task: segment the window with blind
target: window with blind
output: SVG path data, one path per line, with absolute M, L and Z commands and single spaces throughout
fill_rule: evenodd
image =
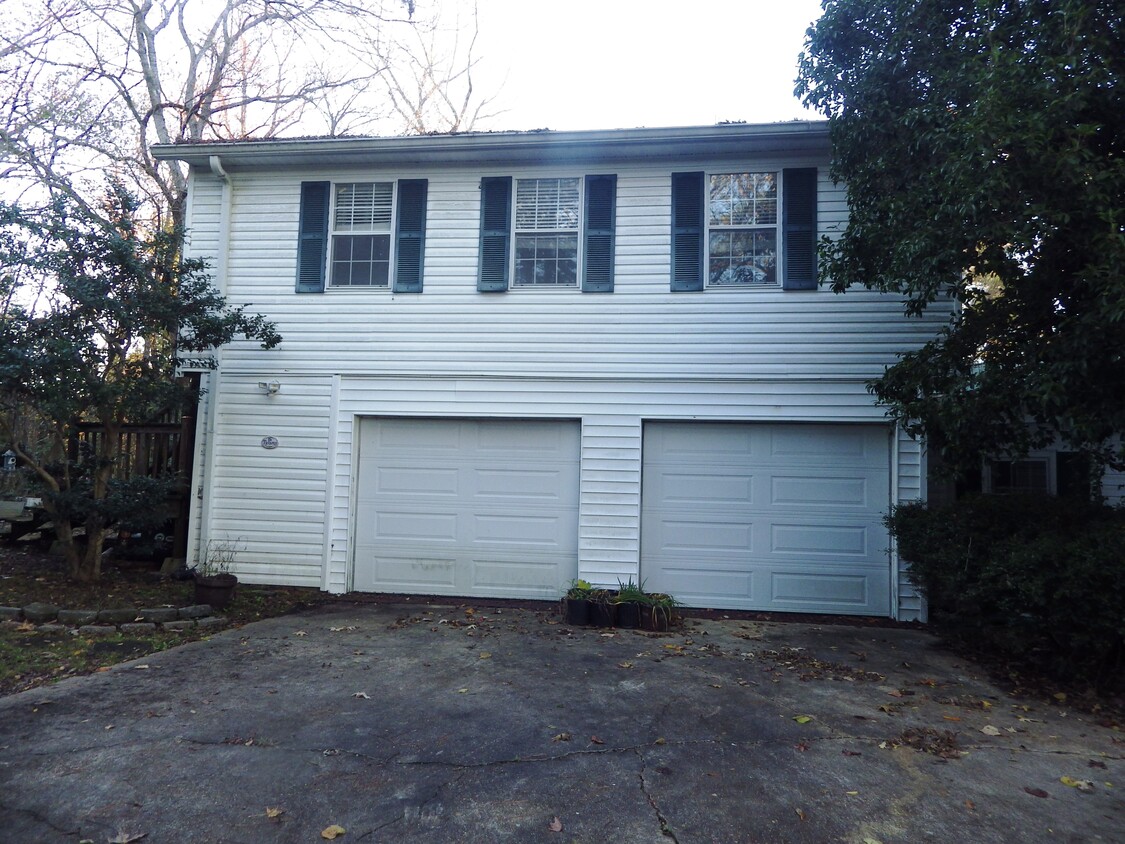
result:
M 329 282 L 331 286 L 358 286 L 387 287 L 390 280 L 391 225 L 394 189 L 392 182 L 370 182 L 366 183 L 337 183 L 334 188 L 331 235 L 331 248 Z

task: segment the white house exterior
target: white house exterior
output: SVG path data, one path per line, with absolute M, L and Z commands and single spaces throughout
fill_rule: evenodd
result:
M 795 123 L 622 131 L 505 133 L 380 139 L 332 139 L 158 146 L 156 157 L 189 162 L 189 251 L 209 260 L 215 281 L 231 301 L 275 320 L 284 342 L 272 352 L 242 341 L 221 350 L 201 408 L 189 560 L 217 541 L 238 543 L 236 572 L 244 581 L 366 591 L 554 599 L 575 576 L 610 586 L 631 579 L 694 606 L 920 618 L 925 609 L 902 573 L 881 519 L 891 503 L 926 497 L 924 455 L 920 446 L 889 425 L 864 386 L 902 352 L 925 343 L 950 314 L 937 306 L 922 318 L 905 318 L 899 298 L 861 289 L 838 295 L 814 282 L 813 237 L 838 232 L 846 220 L 845 194 L 828 176 L 829 144 L 824 123 Z

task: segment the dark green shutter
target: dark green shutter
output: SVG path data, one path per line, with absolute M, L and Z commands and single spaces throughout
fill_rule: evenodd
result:
M 427 193 L 427 179 L 412 180 L 399 180 L 398 185 L 398 199 L 396 233 L 396 254 L 393 292 L 422 293 Z
M 301 182 L 296 290 L 297 293 L 319 293 L 324 292 L 331 182 Z
M 704 241 L 705 231 L 704 174 L 700 172 L 672 173 L 672 251 L 671 288 L 673 292 L 702 290 L 704 286 L 704 267 L 706 251 Z
M 815 290 L 817 286 L 816 255 L 817 203 L 817 168 L 801 168 L 783 170 L 783 233 L 785 266 L 782 287 L 786 290 Z
M 616 175 L 597 175 L 585 177 L 584 268 L 582 286 L 583 292 L 612 292 L 614 288 L 615 208 L 616 192 Z
M 483 292 L 507 291 L 508 287 L 512 177 L 487 177 L 481 179 L 481 214 L 478 281 L 477 290 Z

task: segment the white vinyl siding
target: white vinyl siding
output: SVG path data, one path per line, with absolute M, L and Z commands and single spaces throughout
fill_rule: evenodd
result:
M 898 298 L 867 291 L 792 293 L 775 288 L 755 291 L 714 289 L 704 298 L 669 293 L 670 174 L 683 163 L 655 161 L 599 167 L 617 175 L 614 290 L 598 297 L 568 287 L 544 296 L 487 296 L 476 292 L 481 176 L 510 175 L 518 180 L 559 174 L 511 167 L 402 169 L 326 168 L 295 173 L 232 174 L 226 212 L 221 211 L 219 181 L 198 172 L 193 179 L 193 255 L 209 256 L 224 212 L 232 235 L 226 260 L 229 300 L 275 319 L 284 342 L 268 353 L 241 339 L 222 349 L 220 373 L 212 379 L 215 427 L 200 519 L 199 548 L 210 538 L 243 538 L 248 546 L 235 568 L 248 580 L 321 586 L 336 593 L 349 589 L 355 552 L 352 542 L 358 418 L 379 417 L 581 420 L 577 535 L 579 576 L 609 585 L 640 574 L 642 425 L 652 420 L 882 424 L 885 418 L 864 387 L 904 350 L 918 347 L 944 324 L 949 313 L 938 305 L 922 319 L 906 319 Z M 293 294 L 301 181 L 376 182 L 415 177 L 428 179 L 424 294 L 371 297 L 362 290 L 331 288 L 323 295 Z M 846 219 L 844 193 L 820 168 L 818 233 L 831 236 Z M 900 447 L 896 469 L 902 491 L 919 496 L 918 451 Z M 733 168 L 731 162 L 698 162 L 707 172 L 768 171 L 817 163 L 780 158 Z M 279 380 L 281 392 L 269 398 L 255 388 L 260 380 Z M 259 442 L 267 434 L 279 437 L 280 448 L 266 452 Z

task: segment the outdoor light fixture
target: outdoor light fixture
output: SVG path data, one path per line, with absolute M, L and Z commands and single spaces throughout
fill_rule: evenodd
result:
M 262 381 L 258 382 L 258 388 L 263 391 L 268 395 L 273 395 L 279 392 L 281 386 L 279 382 L 275 380 L 271 381 Z

